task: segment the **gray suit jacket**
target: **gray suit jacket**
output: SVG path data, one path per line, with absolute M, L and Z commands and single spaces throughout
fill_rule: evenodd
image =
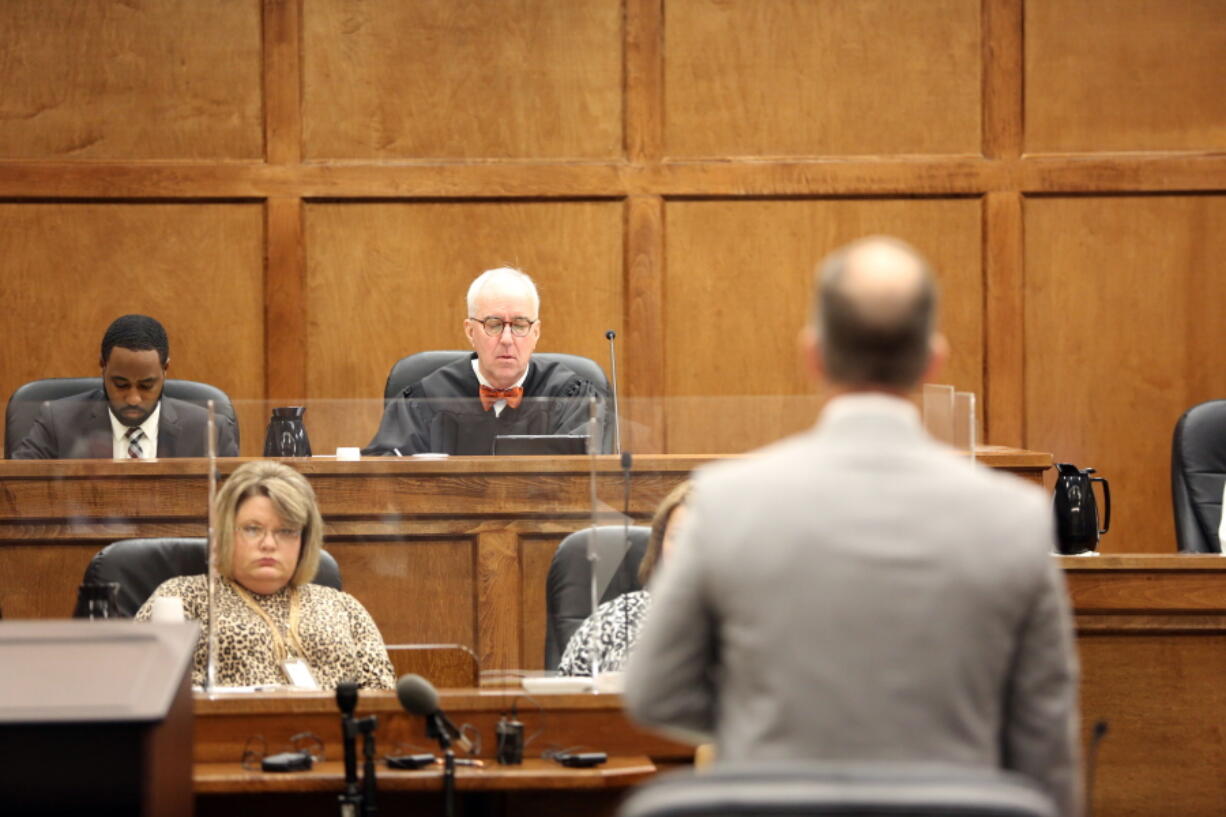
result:
M 788 759 L 926 761 L 1012 769 L 1032 777 L 1068 815 L 1079 813 L 1080 767 L 1077 745 L 1077 670 L 1064 577 L 1052 560 L 1052 515 L 1041 490 L 971 463 L 927 438 L 917 420 L 878 398 L 853 397 L 826 413 L 816 428 L 763 450 L 751 459 L 717 464 L 699 474 L 683 533 L 651 586 L 653 604 L 628 668 L 625 701 L 633 717 L 682 737 L 716 740 L 721 761 Z
M 16 446 L 12 455 L 12 459 L 61 459 L 94 458 L 111 459 L 113 455 L 113 435 L 106 396 L 101 388 L 45 403 L 30 431 Z M 194 457 L 206 456 L 205 431 L 207 424 L 207 411 L 191 403 L 163 396 L 158 425 L 157 458 Z M 239 455 L 233 426 L 228 418 L 217 417 L 218 438 L 217 455 L 231 457 Z

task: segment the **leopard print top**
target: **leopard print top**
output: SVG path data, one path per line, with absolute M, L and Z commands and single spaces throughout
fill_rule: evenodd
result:
M 365 688 L 390 689 L 394 686 L 393 669 L 379 630 L 369 614 L 353 596 L 323 585 L 309 584 L 299 586 L 300 604 L 299 636 L 313 675 L 321 689 L 333 689 L 341 680 L 354 680 Z M 221 578 L 215 602 L 219 622 L 216 679 L 218 686 L 274 685 L 287 683 L 275 656 L 274 639 L 266 621 L 239 596 L 229 579 Z M 207 624 L 207 576 L 201 575 L 173 577 L 160 585 L 135 615 L 137 620 L 149 620 L 154 599 L 160 596 L 181 598 L 186 618 Z M 290 595 L 288 586 L 271 595 L 249 594 L 281 631 L 281 636 L 293 653 L 293 642 L 286 631 L 290 610 Z M 192 683 L 201 686 L 205 679 L 207 647 L 203 629 L 194 652 Z
M 647 590 L 626 593 L 600 605 L 595 614 L 588 617 L 572 635 L 560 661 L 558 671 L 563 676 L 591 676 L 593 668 L 591 658 L 594 650 L 598 650 L 601 671 L 621 671 L 636 641 L 650 604 L 650 597 Z

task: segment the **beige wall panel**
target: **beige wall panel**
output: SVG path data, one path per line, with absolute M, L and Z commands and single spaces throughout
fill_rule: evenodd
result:
M 1025 5 L 1025 145 L 1028 152 L 1052 152 L 1220 149 L 1226 140 L 1226 2 L 1215 0 L 1028 0 Z
M 496 3 L 449 0 L 373 0 L 364 3 L 322 2 L 308 4 L 304 16 L 304 155 L 313 158 L 486 157 L 504 158 L 613 157 L 622 153 L 622 8 L 618 0 L 510 0 Z
M 673 453 L 719 453 L 743 451 L 810 425 L 815 415 L 817 401 L 798 361 L 797 334 L 810 315 L 812 273 L 822 256 L 840 245 L 865 234 L 888 233 L 909 240 L 935 264 L 943 287 L 942 322 L 954 351 L 942 381 L 981 395 L 983 363 L 981 209 L 978 199 L 952 200 L 844 200 L 671 202 L 667 208 L 665 315 L 668 450 Z M 709 395 L 720 399 L 698 400 L 692 398 Z
M 472 279 L 486 269 L 503 265 L 518 266 L 534 278 L 542 297 L 540 351 L 568 352 L 592 357 L 608 371 L 606 329 L 621 330 L 623 310 L 623 204 L 619 202 L 459 203 L 400 203 L 308 204 L 305 215 L 308 288 L 308 392 L 318 410 L 310 434 L 319 451 L 329 451 L 337 445 L 365 445 L 377 429 L 386 374 L 400 357 L 427 349 L 469 349 L 463 330 L 466 291 Z M 338 399 L 364 398 L 361 407 L 332 402 Z
M 261 87 L 261 3 L 257 0 L 202 2 L 198 0 L 145 0 L 136 3 L 105 0 L 6 0 L 0 4 L 0 72 L 5 90 L 0 95 L 0 158 L 159 159 L 259 158 L 262 154 Z
M 7 396 L 23 382 L 46 377 L 87 376 L 98 373 L 99 346 L 105 329 L 116 316 L 142 312 L 158 318 L 167 329 L 171 347 L 170 376 L 213 383 L 236 400 L 262 396 L 264 379 L 263 212 L 258 204 L 8 204 L 0 204 L 0 300 L 6 307 L 0 321 L 0 394 Z M 263 417 L 249 411 L 240 416 L 244 452 L 256 453 L 263 440 Z
M 1226 279 L 1220 273 L 1220 260 L 1226 252 L 1226 196 L 1208 196 L 1030 199 L 1025 204 L 1026 447 L 1052 452 L 1056 460 L 1095 468 L 1112 483 L 1113 518 L 1102 548 L 1111 552 L 1169 552 L 1175 549 L 1169 476 L 1171 437 L 1177 419 L 1191 405 L 1226 395 L 1226 372 L 1216 353 L 1226 346 L 1226 323 L 1220 315 L 1226 299 Z
M 671 156 L 778 156 L 980 152 L 981 16 L 979 0 L 775 0 L 672 0 L 665 8 L 665 154 Z
M 412 540 L 391 548 L 386 541 L 365 542 L 358 540 L 327 544 L 326 548 L 339 562 L 345 591 L 359 599 L 371 614 L 387 644 L 423 643 L 456 643 L 475 648 L 476 618 L 476 601 L 473 597 L 474 543 L 471 538 L 434 541 Z

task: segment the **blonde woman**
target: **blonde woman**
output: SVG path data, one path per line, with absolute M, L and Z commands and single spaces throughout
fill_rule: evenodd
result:
M 217 620 L 216 684 L 223 686 L 294 684 L 334 688 L 341 680 L 352 680 L 367 688 L 391 689 L 394 684 L 393 670 L 377 626 L 359 601 L 345 592 L 311 583 L 318 567 L 322 545 L 322 521 L 310 483 L 298 471 L 278 462 L 259 461 L 242 464 L 225 482 L 216 500 L 219 580 L 215 601 Z M 149 619 L 156 599 L 167 596 L 181 599 L 186 617 L 207 626 L 207 575 L 179 576 L 162 583 L 138 611 L 136 619 Z M 206 628 L 202 630 L 194 655 L 193 684 L 203 684 L 206 670 Z

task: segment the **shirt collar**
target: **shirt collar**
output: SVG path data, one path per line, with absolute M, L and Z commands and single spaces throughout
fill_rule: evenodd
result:
M 475 375 L 480 385 L 486 386 L 488 388 L 494 388 L 481 373 L 479 367 L 479 362 L 478 358 L 474 356 L 470 362 Z M 519 379 L 509 388 L 521 387 L 525 381 L 531 364 L 531 361 Z
M 918 430 L 922 430 L 922 424 L 918 410 L 913 403 L 904 398 L 882 392 L 866 392 L 843 393 L 828 401 L 821 414 L 821 425 L 837 422 L 847 417 L 869 415 L 885 416 L 898 420 Z

